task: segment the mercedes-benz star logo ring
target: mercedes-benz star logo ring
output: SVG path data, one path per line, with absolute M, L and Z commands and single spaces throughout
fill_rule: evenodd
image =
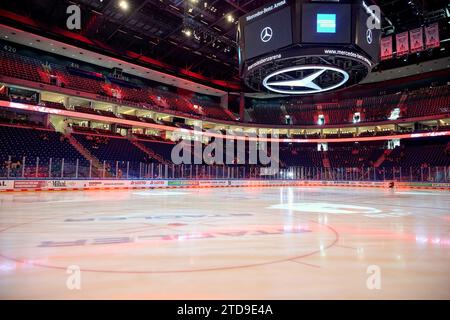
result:
M 316 65 L 318 66 L 297 66 L 284 69 L 275 72 L 267 76 L 263 81 L 263 86 L 270 91 L 283 94 L 294 94 L 298 95 L 305 94 L 314 94 L 335 89 L 345 84 L 349 79 L 349 74 L 345 71 L 339 68 L 330 66 Z M 333 84 L 329 84 L 325 86 L 318 83 L 316 83 L 319 78 L 326 73 L 332 74 L 340 74 L 340 80 Z M 294 78 L 291 73 L 299 71 L 306 71 L 310 73 L 310 75 L 299 78 Z M 275 78 L 287 78 L 284 80 L 278 80 Z
M 261 41 L 265 43 L 269 42 L 272 38 L 273 36 L 273 32 L 272 28 L 268 27 L 266 27 L 262 30 L 261 35 Z
M 372 30 L 370 29 L 369 28 L 366 32 L 366 39 L 368 44 L 372 44 L 373 38 Z

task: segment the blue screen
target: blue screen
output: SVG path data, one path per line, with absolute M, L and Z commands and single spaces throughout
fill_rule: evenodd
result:
M 336 14 L 326 14 L 318 13 L 317 16 L 317 33 L 336 33 Z
M 301 32 L 302 42 L 307 43 L 336 44 L 347 44 L 351 43 L 352 23 L 352 12 L 350 4 L 308 3 L 304 3 L 302 7 L 302 28 Z

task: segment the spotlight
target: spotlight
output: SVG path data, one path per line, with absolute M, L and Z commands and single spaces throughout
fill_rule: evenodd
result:
M 186 35 L 184 36 L 191 37 L 192 35 L 192 30 L 188 28 L 185 28 L 181 31 Z
M 118 4 L 121 9 L 125 11 L 129 9 L 129 4 L 126 0 L 122 0 L 118 2 L 120 3 Z

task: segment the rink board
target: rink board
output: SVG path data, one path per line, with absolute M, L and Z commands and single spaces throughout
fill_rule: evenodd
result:
M 228 180 L 226 179 L 214 180 L 152 180 L 52 180 L 0 180 L 0 191 L 59 191 L 92 190 L 131 189 L 183 188 L 214 188 L 237 187 L 260 187 L 283 186 L 328 186 L 351 187 L 364 187 L 387 188 L 392 187 L 392 182 L 388 181 L 381 182 L 363 181 L 365 182 L 353 181 L 306 181 L 284 180 Z M 402 188 L 450 190 L 450 183 L 398 182 L 394 182 L 395 187 Z

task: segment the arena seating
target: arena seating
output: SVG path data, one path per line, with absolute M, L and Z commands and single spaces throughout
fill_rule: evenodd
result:
M 132 145 L 130 141 L 124 138 L 106 136 L 78 134 L 74 134 L 74 137 L 100 161 L 106 160 L 107 161 L 121 161 L 144 162 L 148 160 L 148 156 L 139 149 Z
M 298 101 L 295 97 L 289 100 L 282 99 L 277 102 L 271 101 L 270 104 L 263 100 L 262 101 L 254 100 L 253 108 L 250 113 L 254 123 L 268 123 L 285 124 L 285 119 L 281 112 L 284 105 L 287 113 L 292 117 L 294 125 L 315 125 L 315 116 L 319 114 L 324 114 L 328 124 L 344 124 L 352 122 L 352 115 L 356 112 L 360 112 L 362 117 L 362 122 L 387 121 L 394 108 L 400 108 L 402 112 L 399 117 L 406 118 L 449 113 L 450 109 L 450 86 L 440 86 L 415 90 L 406 93 L 407 95 L 406 101 L 402 105 L 401 100 L 402 94 L 390 94 L 375 96 L 368 96 L 355 99 L 344 99 L 338 102 L 326 103 L 319 102 L 314 103 Z
M 332 101 L 316 102 L 311 99 L 289 98 L 265 100 L 253 99 L 253 108 L 248 111 L 254 123 L 285 124 L 289 117 L 294 125 L 316 125 L 317 116 L 322 113 L 326 119 L 326 124 L 351 124 L 353 112 L 361 112 L 363 122 L 386 121 L 394 108 L 401 109 L 400 117 L 408 118 L 449 113 L 450 107 L 450 86 L 446 85 L 438 87 L 429 87 L 392 94 L 347 98 Z M 52 83 L 56 77 L 59 86 L 96 94 L 123 102 L 137 103 L 144 108 L 170 111 L 199 118 L 204 117 L 230 121 L 235 119 L 222 108 L 216 100 L 183 92 L 173 92 L 158 88 L 121 86 L 111 83 L 100 73 L 96 76 L 90 76 L 75 68 L 48 62 L 38 59 L 1 50 L 0 55 L 0 74 L 41 83 Z M 48 164 L 51 157 L 55 162 L 64 157 L 68 170 L 77 159 L 85 165 L 87 160 L 59 133 L 43 128 L 43 120 L 29 119 L 21 117 L 7 118 L 0 117 L 0 122 L 9 126 L 0 126 L 0 160 L 4 163 L 10 157 L 18 162 L 25 155 L 29 166 L 34 165 L 38 156 L 41 166 Z M 292 166 L 321 168 L 329 164 L 333 168 L 352 167 L 370 167 L 380 158 L 384 151 L 384 145 L 379 143 L 362 143 L 358 145 L 352 144 L 329 144 L 329 149 L 326 153 L 317 151 L 317 145 L 280 144 L 281 165 L 285 167 Z M 124 164 L 129 162 L 131 166 L 130 170 L 136 174 L 139 163 L 151 163 L 155 161 L 130 141 L 119 134 L 105 129 L 95 129 L 73 125 L 74 136 L 90 153 L 101 161 L 106 161 L 110 172 L 115 175 L 115 162 L 120 162 L 120 170 L 124 172 Z M 413 167 L 446 166 L 450 165 L 447 144 L 441 141 L 422 144 L 409 139 L 391 152 L 381 164 L 381 168 L 391 168 L 399 166 Z M 116 115 L 112 111 L 95 109 L 83 106 L 74 106 L 74 111 L 113 118 L 120 118 L 154 124 L 157 123 L 189 129 L 193 128 L 188 125 L 165 120 L 156 121 L 150 118 L 124 114 Z M 166 160 L 170 160 L 173 144 L 168 143 L 161 137 L 135 134 L 136 138 L 145 146 L 159 154 Z M 6 94 L 6 90 L 1 92 L 0 99 L 64 110 L 71 107 L 58 102 L 38 101 L 38 95 L 25 96 L 15 93 Z M 393 130 L 361 132 L 359 136 L 380 136 L 396 134 Z M 437 129 L 425 126 L 416 132 L 424 132 L 449 130 L 449 126 L 442 126 Z M 297 135 L 298 138 L 320 138 L 320 132 Z M 352 137 L 352 133 L 328 133 L 326 137 Z
M 124 177 L 128 169 L 129 176 L 139 177 L 139 172 L 141 164 L 156 162 L 139 148 L 132 144 L 130 140 L 120 137 L 107 136 L 83 134 L 75 134 L 73 135 L 80 144 L 85 148 L 97 159 L 102 163 L 104 162 L 106 171 L 113 176 L 117 176 Z M 115 170 L 117 166 L 118 171 Z
M 73 89 L 78 90 L 100 94 L 104 93 L 102 86 L 103 82 L 100 80 L 96 80 L 69 73 L 64 67 L 55 64 L 51 64 L 51 74 L 55 75 L 63 86 Z
M 385 161 L 382 166 L 384 167 L 401 166 L 409 167 L 410 166 L 416 167 L 424 165 L 429 166 L 450 166 L 450 158 L 445 143 L 439 143 L 432 145 L 421 144 L 416 147 L 415 142 L 411 141 L 402 148 L 396 148 Z M 372 167 L 385 151 L 384 142 L 368 142 L 359 144 L 349 143 L 329 144 L 329 149 L 326 153 L 332 168 L 351 168 Z M 323 153 L 318 151 L 316 145 L 302 144 L 301 146 L 289 144 L 280 144 L 280 158 L 284 166 L 323 167 Z M 432 139 L 429 143 L 433 143 Z
M 6 170 L 6 163 L 10 158 L 12 163 L 19 163 L 20 165 L 10 172 L 11 176 L 21 176 L 21 166 L 23 166 L 23 157 L 25 157 L 25 164 L 27 169 L 25 172 L 25 176 L 36 177 L 36 172 L 35 167 L 37 163 L 37 158 L 39 158 L 39 165 L 40 169 L 37 176 L 47 176 L 50 157 L 52 160 L 52 171 L 55 176 L 61 173 L 62 159 L 64 159 L 64 173 L 66 177 L 74 174 L 74 167 L 78 158 L 80 166 L 87 167 L 87 160 L 59 133 L 47 130 L 27 127 L 9 126 L 0 125 L 0 162 L 3 175 Z M 83 176 L 83 170 L 79 170 L 79 176 Z
M 381 156 L 384 151 L 383 144 L 385 143 L 378 143 L 373 142 L 364 144 L 354 143 L 348 143 L 336 145 L 330 144 L 328 152 L 327 152 L 331 167 L 341 168 L 348 167 L 352 167 L 359 168 L 364 167 L 373 166 L 376 160 Z
M 117 117 L 112 111 L 106 110 L 102 110 L 96 109 L 97 113 L 103 116 L 117 118 Z
M 4 157 L 9 155 L 15 158 L 20 158 L 23 156 L 46 158 L 54 157 L 53 158 L 79 159 L 83 158 L 63 137 L 61 134 L 53 131 L 33 128 L 6 126 L 0 125 L 0 146 L 1 150 L 0 155 Z
M 123 98 L 124 100 L 138 103 L 141 102 L 149 102 L 151 93 L 150 94 L 149 90 L 144 89 L 128 88 L 123 88 L 122 90 Z
M 438 139 L 431 140 L 427 139 L 416 143 L 409 141 L 401 146 L 394 149 L 387 159 L 382 165 L 384 167 L 419 167 L 442 166 L 450 166 L 450 155 L 447 147 L 448 141 L 444 140 L 436 140 Z
M 139 119 L 144 122 L 151 124 L 156 124 L 156 123 L 152 118 L 146 117 L 140 117 Z
M 73 131 L 74 132 L 87 133 L 98 134 L 97 130 L 93 129 L 89 127 L 74 125 L 71 126 L 71 127 Z
M 227 112 L 223 110 L 223 108 L 219 106 L 209 105 L 210 106 L 203 107 L 203 110 L 207 116 L 207 117 L 217 119 L 228 121 L 233 121 L 236 119 L 235 118 L 230 116 Z
M 171 143 L 163 143 L 156 141 L 151 141 L 146 139 L 144 140 L 140 140 L 138 141 L 144 145 L 144 146 L 149 148 L 155 152 L 160 155 L 165 159 L 169 161 L 171 160 L 171 152 L 175 144 Z
M 424 116 L 432 114 L 440 114 L 449 113 L 450 109 L 450 93 L 449 86 L 440 86 L 442 87 L 437 87 L 420 89 L 410 93 L 407 98 L 405 102 L 406 117 L 417 117 Z
M 365 97 L 362 101 L 362 112 L 364 115 L 366 122 L 380 121 L 384 121 L 388 119 L 392 110 L 397 107 L 401 97 L 401 95 L 395 94 L 387 95 L 372 97 Z
M 328 115 L 328 124 L 336 124 L 349 123 L 349 119 L 351 112 L 348 108 L 344 108 L 337 104 L 334 104 L 330 105 L 322 105 L 323 110 L 323 114 L 324 113 Z
M 42 105 L 49 108 L 55 109 L 66 110 L 66 109 L 64 105 L 65 104 L 59 103 L 54 102 L 46 101 L 41 100 L 40 105 Z
M 37 105 L 38 103 L 38 101 L 36 99 L 36 97 L 27 97 L 14 95 L 10 95 L 10 101 L 18 103 L 28 104 L 33 105 Z
M 26 157 L 27 176 L 35 176 L 36 160 L 39 156 L 39 176 L 47 174 L 50 158 L 52 158 L 52 173 L 57 176 L 61 170 L 62 162 L 64 158 L 64 174 L 75 175 L 75 165 L 77 158 L 81 168 L 78 173 L 79 177 L 87 176 L 87 170 L 89 163 L 62 134 L 47 129 L 14 125 L 0 125 L 0 160 L 3 175 L 5 171 L 5 165 L 11 155 L 12 162 L 22 161 L 22 157 Z M 288 167 L 323 168 L 328 161 L 331 168 L 353 168 L 372 167 L 385 151 L 384 142 L 368 142 L 364 143 L 330 143 L 328 152 L 318 152 L 316 144 L 294 144 L 284 143 L 280 144 L 280 163 L 282 167 Z M 101 162 L 105 161 L 107 171 L 110 177 L 123 176 L 128 171 L 130 176 L 138 177 L 142 165 L 157 162 L 126 138 L 115 136 L 110 132 L 106 130 L 81 127 L 74 127 L 73 137 L 96 158 Z M 450 166 L 450 150 L 448 139 L 438 137 L 418 140 L 414 139 L 404 140 L 401 147 L 397 147 L 386 157 L 379 170 L 383 170 L 386 178 L 391 177 L 393 168 L 402 167 L 404 171 L 415 170 L 422 168 L 441 166 Z M 139 134 L 135 134 L 140 144 L 160 155 L 170 162 L 173 144 L 159 137 Z M 116 173 L 116 164 L 119 169 Z
M 253 119 L 253 122 L 257 123 L 266 124 L 284 124 L 285 120 L 283 115 L 281 111 L 280 104 L 278 103 L 273 103 L 261 101 L 257 106 L 253 108 L 251 115 Z
M 314 118 L 316 111 L 315 107 L 313 105 L 309 104 L 305 104 L 297 105 L 289 104 L 287 105 L 286 106 L 286 110 L 288 114 L 292 117 L 294 124 L 299 125 L 314 125 Z
M 205 106 L 201 109 L 195 109 L 192 102 L 186 97 L 171 92 L 148 88 L 129 88 L 106 82 L 104 77 L 95 78 L 83 76 L 83 72 L 73 73 L 74 68 L 70 68 L 53 63 L 48 63 L 38 59 L 9 52 L 4 51 L 0 51 L 0 74 L 7 76 L 38 82 L 54 84 L 51 79 L 56 79 L 56 84 L 68 88 L 110 97 L 120 101 L 128 101 L 135 103 L 149 104 L 163 109 L 177 111 L 182 113 L 208 117 L 226 120 L 233 120 L 220 106 L 212 105 Z
M 143 121 L 140 118 L 134 115 L 120 114 L 119 116 L 123 118 L 124 119 L 134 121 Z
M 91 108 L 87 107 L 78 106 L 74 106 L 74 110 L 78 112 L 86 113 L 96 115 L 98 115 L 98 112 L 95 110 Z
M 31 58 L 22 56 L 12 53 L 0 50 L 0 73 L 6 76 L 28 80 L 38 82 L 42 82 L 42 78 L 41 78 L 39 73 L 40 69 L 40 61 L 36 59 Z
M 324 114 L 327 120 L 327 124 L 339 124 L 352 122 L 351 116 L 355 111 L 360 111 L 364 122 L 382 121 L 387 120 L 392 110 L 396 107 L 401 107 L 401 117 L 417 117 L 435 114 L 444 114 L 450 111 L 450 90 L 448 85 L 439 87 L 424 88 L 407 92 L 405 101 L 401 103 L 402 93 L 345 99 L 329 102 L 304 102 L 295 98 L 269 101 L 253 101 L 253 108 L 249 110 L 252 118 L 251 122 L 266 124 L 286 124 L 285 116 L 290 114 L 293 124 L 298 125 L 315 125 L 315 115 L 320 113 Z M 85 71 L 74 68 L 47 62 L 36 57 L 30 57 L 6 51 L 0 51 L 0 58 L 3 62 L 0 66 L 0 74 L 36 82 L 51 83 L 55 78 L 58 85 L 73 89 L 97 94 L 121 101 L 133 103 L 138 103 L 143 107 L 170 110 L 195 117 L 204 117 L 230 121 L 235 120 L 216 103 L 210 101 L 206 98 L 200 98 L 153 88 L 128 87 L 115 84 L 107 83 L 104 76 L 99 73 L 97 78 L 87 76 Z M 100 111 L 105 115 L 114 117 L 114 114 Z M 54 105 L 55 108 L 62 108 L 62 105 Z M 29 100 L 19 102 L 34 103 Z
M 316 158 L 313 158 L 312 154 L 314 153 L 314 149 L 317 148 L 314 144 L 309 144 L 301 147 L 290 144 L 281 144 L 279 153 L 280 157 L 282 163 L 281 164 L 287 167 L 292 166 L 314 167 L 318 166 L 322 166 L 322 163 L 318 163 Z

